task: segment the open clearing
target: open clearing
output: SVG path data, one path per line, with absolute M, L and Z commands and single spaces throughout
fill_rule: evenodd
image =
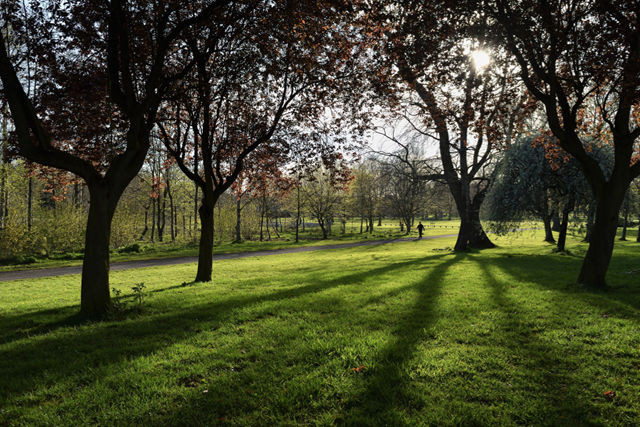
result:
M 15 426 L 177 425 L 302 426 L 362 425 L 417 426 L 632 426 L 640 424 L 640 243 L 618 241 L 609 273 L 610 289 L 605 292 L 586 291 L 572 284 L 577 276 L 586 247 L 576 236 L 568 241 L 569 254 L 555 254 L 536 231 L 497 240 L 498 249 L 455 253 L 443 249 L 453 245 L 454 238 L 221 261 L 215 263 L 214 283 L 192 284 L 196 264 L 112 272 L 112 286 L 123 291 L 118 301 L 126 307 L 111 320 L 95 323 L 77 323 L 80 276 L 67 276 L 0 283 L 0 425 Z M 141 313 L 137 314 L 138 299 L 130 288 L 143 281 L 145 286 Z

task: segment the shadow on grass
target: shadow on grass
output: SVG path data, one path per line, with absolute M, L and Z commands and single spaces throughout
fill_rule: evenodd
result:
M 536 335 L 544 331 L 544 327 L 533 322 L 532 319 L 546 313 L 529 313 L 508 294 L 507 289 L 511 289 L 511 284 L 500 280 L 493 274 L 489 266 L 498 268 L 511 273 L 508 269 L 509 265 L 500 261 L 494 262 L 470 257 L 481 269 L 485 283 L 489 286 L 491 298 L 500 308 L 502 315 L 502 321 L 496 319 L 495 323 L 501 323 L 499 334 L 502 339 L 500 346 L 511 355 L 512 366 L 505 367 L 504 381 L 510 381 L 508 396 L 499 401 L 511 400 L 509 408 L 520 408 L 516 411 L 511 410 L 510 418 L 519 425 L 563 425 L 598 426 L 602 424 L 591 421 L 592 417 L 599 412 L 598 408 L 585 398 L 584 391 L 590 384 L 582 384 L 576 371 L 576 365 L 563 349 L 546 344 Z M 532 400 L 543 404 L 542 408 L 537 404 L 532 406 Z
M 402 318 L 395 318 L 391 341 L 376 357 L 364 374 L 358 373 L 362 392 L 340 404 L 348 425 L 410 425 L 402 420 L 426 407 L 421 395 L 411 390 L 412 382 L 407 376 L 407 366 L 415 356 L 425 335 L 421 332 L 437 322 L 435 311 L 448 270 L 457 262 L 475 260 L 475 253 L 453 253 L 449 252 L 382 266 L 353 274 L 326 279 L 326 265 L 302 269 L 295 274 L 308 276 L 307 285 L 300 286 L 292 285 L 278 291 L 252 295 L 230 294 L 215 302 L 203 303 L 185 310 L 154 314 L 124 321 L 91 324 L 76 331 L 73 317 L 58 321 L 22 327 L 31 333 L 31 338 L 25 338 L 24 333 L 12 332 L 3 343 L 0 352 L 0 400 L 15 402 L 27 409 L 44 404 L 35 387 L 44 376 L 55 371 L 55 378 L 66 379 L 72 385 L 62 392 L 58 399 L 67 399 L 93 383 L 113 377 L 113 365 L 151 355 L 172 343 L 189 343 L 204 322 L 214 328 L 228 323 L 234 312 L 268 302 L 285 302 L 339 287 L 365 283 L 369 279 L 387 277 L 412 268 L 427 260 L 434 263 L 411 284 L 390 292 L 395 295 L 403 289 L 414 289 L 419 292 L 415 304 Z M 190 397 L 154 415 L 153 421 L 141 413 L 126 414 L 112 425 L 209 425 L 218 420 L 212 414 L 252 412 L 254 405 L 246 401 L 220 403 L 209 394 L 204 395 L 195 391 Z M 549 394 L 549 402 L 558 403 L 551 384 L 571 382 L 572 377 L 570 369 L 557 353 L 534 337 L 526 336 L 526 342 L 518 331 L 525 318 L 514 316 L 504 320 L 502 328 L 513 343 L 505 345 L 505 351 L 515 354 L 522 354 L 523 348 L 532 350 L 526 368 L 531 374 L 543 378 L 534 392 Z M 494 299 L 507 308 L 514 304 L 504 292 L 505 285 L 492 275 L 487 266 L 503 269 L 518 279 L 581 297 L 590 297 L 589 293 L 576 293 L 564 287 L 544 282 L 536 272 L 548 268 L 549 263 L 573 267 L 580 263 L 571 257 L 544 257 L 527 255 L 515 257 L 528 264 L 525 269 L 508 257 L 478 260 Z M 591 409 L 588 403 L 579 401 L 577 396 L 570 395 L 561 402 L 560 408 L 574 407 L 570 414 L 583 425 L 589 425 L 585 417 Z M 349 307 L 353 302 L 333 297 L 292 305 L 298 312 L 304 308 L 324 310 L 324 304 Z M 257 307 L 243 319 L 233 321 L 239 325 L 274 315 L 274 307 Z M 294 341 L 262 356 L 283 359 L 288 352 L 300 351 Z M 21 325 L 35 315 L 31 313 L 2 321 L 3 325 Z M 483 420 L 469 410 L 461 424 L 482 426 Z M 104 423 L 105 419 L 92 418 L 98 410 L 87 407 L 86 424 Z M 526 414 L 519 418 L 514 414 L 513 419 L 524 424 L 535 422 L 533 414 Z M 557 364 L 560 369 L 548 374 L 547 363 Z M 64 329 L 53 336 L 47 335 L 46 331 L 57 328 Z M 250 286 L 258 279 L 249 279 L 238 287 Z M 39 314 L 55 316 L 59 311 L 47 310 Z M 158 292 L 183 287 L 178 285 L 153 291 Z M 604 293 L 607 299 L 617 293 Z M 183 288 L 187 291 L 204 285 Z M 370 297 L 368 302 L 375 303 L 376 297 Z M 5 419 L 11 422 L 0 413 L 0 423 Z M 270 281 L 277 284 L 278 278 L 274 277 Z
M 622 266 L 633 257 L 618 256 L 613 258 L 609 268 L 607 279 L 611 285 L 604 289 L 593 289 L 577 285 L 575 281 L 582 265 L 583 256 L 561 253 L 557 253 L 546 256 L 522 255 L 512 258 L 508 256 L 500 258 L 483 259 L 477 263 L 483 265 L 489 264 L 506 272 L 517 281 L 527 283 L 532 283 L 544 288 L 560 292 L 582 300 L 605 312 L 615 311 L 616 308 L 629 307 L 634 311 L 640 310 L 640 298 L 635 297 L 640 289 L 640 281 L 634 282 L 632 275 L 622 276 L 628 274 Z M 635 317 L 634 322 L 640 322 L 640 318 Z M 558 271 L 562 273 L 558 276 Z
M 444 277 L 451 266 L 467 257 L 468 253 L 456 253 L 439 255 L 446 258 L 432 268 L 427 275 L 412 286 L 418 291 L 419 295 L 413 309 L 403 318 L 394 319 L 398 325 L 393 332 L 395 337 L 389 345 L 380 352 L 374 366 L 366 371 L 363 381 L 367 383 L 361 395 L 345 403 L 345 425 L 356 425 L 360 426 L 399 425 L 400 420 L 407 417 L 405 410 L 419 412 L 426 404 L 413 393 L 409 386 L 411 381 L 405 376 L 406 366 L 414 357 L 420 343 L 425 337 L 423 331 L 431 326 L 436 319 L 434 312 L 442 289 Z
M 150 355 L 170 344 L 184 342 L 195 336 L 202 319 L 207 319 L 208 324 L 225 324 L 232 311 L 246 308 L 265 302 L 281 302 L 318 293 L 337 287 L 363 283 L 368 279 L 393 274 L 398 271 L 412 268 L 416 261 L 410 260 L 332 279 L 322 279 L 326 275 L 325 266 L 319 266 L 311 278 L 311 283 L 305 286 L 289 287 L 280 291 L 255 295 L 238 294 L 227 297 L 220 301 L 189 307 L 188 311 L 153 314 L 119 322 L 115 321 L 84 324 L 82 328 L 78 328 L 78 319 L 73 316 L 53 322 L 44 322 L 30 329 L 27 337 L 21 332 L 14 332 L 4 337 L 0 354 L 0 400 L 14 403 L 25 409 L 44 404 L 35 387 L 46 377 L 52 377 L 69 383 L 63 394 L 68 398 L 96 381 L 107 381 L 113 375 L 111 366 Z M 192 402 L 183 402 L 180 409 L 171 410 L 158 425 L 174 424 L 181 414 L 197 415 L 203 403 L 196 400 Z M 19 325 L 39 314 L 32 313 L 4 320 L 1 326 Z M 266 307 L 251 314 L 253 320 L 273 315 L 273 308 Z M 408 351 L 414 342 L 412 338 L 408 342 L 400 341 L 396 346 L 399 351 Z M 423 308 L 417 308 L 416 312 L 428 312 L 433 300 L 424 296 Z M 56 315 L 58 310 L 45 310 L 40 315 Z M 435 260 L 447 255 L 430 255 L 429 259 Z M 120 425 L 130 425 L 131 420 L 119 420 Z M 88 423 L 99 423 L 98 419 L 86 419 Z M 0 422 L 9 415 L 0 413 Z M 46 332 L 58 328 L 54 335 Z M 426 289 L 431 285 L 425 282 L 422 286 Z M 208 417 L 201 422 L 209 422 L 212 418 Z M 401 336 L 409 329 L 398 332 Z

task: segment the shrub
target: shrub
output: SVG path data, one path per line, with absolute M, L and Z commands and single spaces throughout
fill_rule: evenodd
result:
M 141 245 L 138 243 L 133 243 L 125 246 L 119 249 L 118 250 L 119 253 L 139 253 L 143 252 Z

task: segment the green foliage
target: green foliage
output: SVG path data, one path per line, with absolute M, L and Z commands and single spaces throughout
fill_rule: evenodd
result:
M 640 417 L 637 328 L 640 315 L 637 268 L 640 248 L 636 242 L 617 242 L 609 273 L 610 292 L 590 292 L 571 285 L 586 248 L 575 236 L 567 242 L 571 253 L 553 254 L 534 231 L 515 237 L 498 239 L 499 249 L 459 253 L 433 250 L 454 245 L 454 238 L 217 262 L 215 283 L 190 286 L 195 265 L 112 272 L 112 286 L 125 290 L 119 298 L 137 298 L 128 284 L 144 282 L 144 316 L 116 316 L 107 322 L 78 324 L 72 316 L 77 311 L 79 276 L 2 283 L 3 304 L 0 310 L 0 399 L 3 403 L 0 425 L 135 425 L 192 426 L 219 425 L 262 426 L 280 425 L 407 426 L 546 426 L 630 426 Z
M 139 253 L 143 252 L 143 249 L 140 243 L 133 243 L 128 245 L 127 245 L 119 249 L 118 250 L 119 253 Z
M 145 298 L 145 294 L 144 290 L 146 287 L 142 282 L 137 284 L 131 288 L 134 293 L 135 296 L 136 308 L 138 312 L 139 313 L 143 312 L 142 311 Z

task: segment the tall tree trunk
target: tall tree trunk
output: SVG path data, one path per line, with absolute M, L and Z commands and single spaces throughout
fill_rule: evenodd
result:
M 0 229 L 4 229 L 6 225 L 7 208 L 6 203 L 7 203 L 6 190 L 6 167 L 4 159 L 0 159 L 1 164 L 0 165 Z M 1 151 L 0 152 L 0 157 L 4 157 Z M 0 146 L 0 150 L 3 150 L 3 146 Z
M 156 208 L 155 199 L 151 198 L 152 211 L 151 216 L 152 220 L 151 229 L 150 241 L 152 242 L 156 241 L 154 239 L 155 234 L 156 220 Z
M 213 206 L 210 206 L 206 201 L 206 195 L 199 209 L 201 228 L 197 274 L 196 277 L 195 282 L 210 282 L 212 279 L 212 261 L 214 238 L 214 214 Z
M 374 225 L 373 217 L 372 214 L 369 218 L 369 233 L 371 234 L 373 233 Z
M 587 219 L 586 229 L 586 233 L 584 241 L 590 243 L 595 218 L 596 208 L 596 203 L 593 199 L 589 204 L 588 208 Z
M 148 206 L 145 210 L 145 220 L 144 222 L 145 226 L 140 238 L 142 240 L 149 229 L 148 226 Z
M 624 211 L 623 224 L 621 236 L 619 240 L 622 241 L 626 241 L 627 227 L 628 222 L 629 206 L 628 202 L 627 200 L 624 204 L 623 213 Z
M 568 230 L 569 214 L 572 209 L 573 208 L 569 206 L 565 206 L 563 210 L 562 220 L 561 221 L 559 235 L 558 237 L 557 250 L 564 252 L 565 250 L 567 230 Z
M 543 215 L 543 220 L 545 232 L 545 237 L 544 241 L 550 243 L 556 243 L 555 238 L 554 238 L 551 226 L 551 216 L 544 214 Z
M 27 210 L 27 226 L 28 232 L 31 232 L 32 224 L 32 210 L 33 188 L 33 178 L 29 176 L 28 183 L 28 187 Z
M 618 175 L 615 169 L 609 181 L 604 184 L 597 200 L 596 214 L 590 243 L 579 274 L 578 282 L 587 286 L 600 288 L 606 286 L 606 273 L 611 260 L 617 228 L 619 211 L 623 201 L 627 188 L 628 176 L 628 170 Z
M 296 222 L 296 227 L 295 242 L 298 243 L 299 241 L 299 228 L 301 216 L 300 195 L 300 187 L 298 184 L 297 189 L 297 201 Z
M 5 104 L 4 113 L 2 117 L 2 126 L 0 138 L 1 138 L 0 143 L 0 229 L 4 229 L 6 226 L 6 222 L 8 214 L 8 200 L 6 178 L 7 180 L 6 159 L 4 154 L 5 150 L 5 146 L 8 140 L 8 121 L 9 113 L 7 104 Z
M 268 213 L 268 211 L 265 215 L 266 225 L 265 229 L 266 229 L 269 241 L 271 240 L 270 227 L 269 228 L 270 217 Z
M 159 196 L 157 200 L 158 207 L 157 208 L 157 227 L 158 241 L 163 243 L 163 237 L 164 227 L 166 220 L 165 212 L 166 208 L 166 198 Z
M 240 198 L 237 199 L 236 208 L 236 236 L 235 241 L 239 243 L 240 241 L 241 243 L 241 202 Z
M 168 196 L 170 203 L 170 225 L 171 241 L 175 243 L 176 237 L 177 214 L 174 211 L 174 205 L 172 193 L 170 187 L 169 180 L 167 179 L 166 195 Z
M 323 235 L 322 239 L 325 240 L 328 238 L 326 229 L 324 223 L 324 219 L 322 222 L 319 218 L 318 221 L 320 227 L 322 231 L 322 235 Z
M 558 232 L 560 231 L 561 227 L 561 222 L 558 209 L 553 210 L 552 223 L 552 230 Z
M 263 242 L 263 226 L 264 218 L 264 214 L 261 210 L 260 219 L 260 226 L 259 241 Z
M 109 250 L 111 226 L 113 216 L 107 186 L 103 184 L 89 185 L 90 201 L 85 240 L 85 248 L 81 284 L 81 315 L 90 318 L 97 318 L 113 310 L 110 297 L 109 278 Z
M 471 199 L 469 216 L 470 230 L 469 246 L 473 248 L 485 249 L 490 248 L 494 248 L 495 244 L 488 237 L 483 229 L 479 215 L 481 205 L 486 195 L 487 190 L 483 189 L 474 195 L 472 201 Z
M 467 249 L 471 238 L 472 233 L 471 229 L 471 225 L 469 221 L 469 215 L 467 209 L 465 205 L 459 206 L 458 204 L 457 209 L 460 216 L 460 226 L 459 231 L 456 242 L 454 248 L 455 251 L 463 251 Z

